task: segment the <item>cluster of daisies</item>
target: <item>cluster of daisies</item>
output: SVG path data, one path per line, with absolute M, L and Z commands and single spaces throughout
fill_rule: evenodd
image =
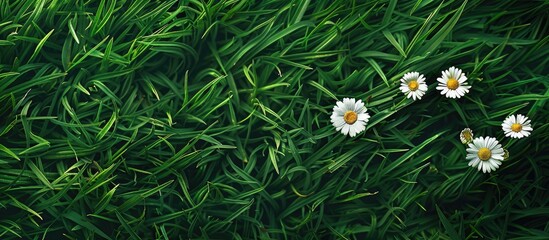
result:
M 483 173 L 494 171 L 509 157 L 509 152 L 503 148 L 497 139 L 493 137 L 483 137 L 473 138 L 473 130 L 466 128 L 460 132 L 460 139 L 463 144 L 467 144 L 468 148 L 466 149 L 467 153 L 466 159 L 469 160 L 468 165 L 479 170 L 485 172 Z M 531 122 L 527 117 L 520 114 L 508 116 L 501 125 L 506 137 L 516 138 L 519 139 L 524 137 L 528 137 L 533 129 L 531 126 Z
M 353 98 L 344 98 L 343 101 L 338 101 L 334 107 L 331 117 L 331 121 L 336 129 L 345 135 L 353 137 L 365 130 L 365 126 L 370 117 L 361 99 L 357 101 Z M 442 76 L 437 78 L 438 84 L 437 89 L 448 98 L 459 98 L 465 95 L 469 90 L 470 86 L 467 85 L 467 78 L 460 68 L 451 67 L 451 68 L 442 72 Z M 400 89 L 407 97 L 419 100 L 426 92 L 428 88 L 423 75 L 417 72 L 411 72 L 405 74 L 401 81 Z
M 452 67 L 447 70 L 442 71 L 442 76 L 437 79 L 439 85 L 435 88 L 440 91 L 440 93 L 448 98 L 460 98 L 466 94 L 464 93 L 468 93 L 471 86 L 468 86 L 467 82 L 467 78 L 461 69 L 454 67 Z M 425 77 L 421 74 L 417 72 L 411 72 L 405 74 L 401 80 L 401 85 L 399 89 L 409 98 L 420 100 L 427 90 L 427 85 L 425 81 Z
M 467 128 L 461 132 L 460 137 L 462 143 L 468 145 L 466 159 L 469 160 L 469 165 L 485 173 L 496 170 L 508 156 L 508 153 L 494 137 L 483 137 L 473 138 L 473 133 L 471 129 Z M 331 121 L 334 127 L 343 134 L 353 137 L 365 130 L 370 117 L 362 100 L 356 100 L 353 98 L 344 98 L 343 101 L 337 101 L 336 106 L 333 107 L 333 112 L 331 116 Z M 436 88 L 443 95 L 447 98 L 460 98 L 469 92 L 470 87 L 467 83 L 467 78 L 461 69 L 452 67 L 442 72 L 442 76 L 437 78 L 438 84 Z M 401 80 L 401 85 L 399 89 L 405 94 L 407 98 L 413 98 L 413 100 L 420 100 L 425 94 L 428 88 L 424 75 L 417 72 L 411 72 L 405 74 Z M 532 129 L 530 122 L 526 116 L 520 114 L 507 117 L 503 122 L 502 126 L 505 136 L 513 138 L 520 138 L 529 136 Z

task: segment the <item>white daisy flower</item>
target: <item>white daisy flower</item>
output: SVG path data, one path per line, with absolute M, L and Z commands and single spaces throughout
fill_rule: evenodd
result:
M 471 86 L 467 86 L 467 81 L 466 83 L 467 78 L 461 69 L 456 68 L 452 67 L 446 71 L 442 71 L 442 77 L 436 78 L 439 83 L 436 89 L 441 90 L 441 94 L 446 96 L 448 98 L 459 98 L 465 95 L 465 93 L 468 93 Z
M 466 128 L 462 130 L 460 134 L 460 139 L 463 144 L 467 144 L 471 142 L 472 142 L 473 138 L 473 132 L 470 128 Z
M 401 78 L 401 84 L 400 89 L 407 97 L 408 98 L 412 97 L 415 101 L 417 97 L 417 99 L 420 100 L 427 90 L 427 85 L 425 82 L 425 78 L 422 73 L 420 76 L 419 72 L 410 72 L 405 74 L 403 78 Z
M 368 121 L 370 117 L 368 113 L 366 113 L 367 109 L 366 109 L 362 100 L 355 101 L 355 98 L 344 98 L 343 101 L 337 101 L 336 106 L 333 107 L 333 112 L 331 116 L 331 121 L 334 127 L 343 134 L 353 137 L 365 130 L 365 126 Z
M 529 132 L 533 130 L 531 126 L 530 121 L 527 117 L 520 114 L 519 114 L 515 116 L 513 115 L 509 116 L 504 120 L 502 124 L 502 128 L 504 132 L 507 137 L 516 138 L 528 137 L 531 133 Z
M 482 170 L 484 173 L 494 171 L 501 165 L 504 158 L 504 151 L 501 145 L 495 138 L 491 137 L 480 137 L 474 139 L 473 142 L 468 144 L 466 160 L 469 160 L 469 166 L 476 167 L 480 171 Z

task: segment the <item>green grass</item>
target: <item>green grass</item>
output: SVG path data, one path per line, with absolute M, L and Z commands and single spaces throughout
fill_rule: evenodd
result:
M 411 1 L 287 0 L 283 1 L 125 0 L 1 0 L 0 13 L 0 239 L 488 239 L 549 239 L 549 154 L 549 66 L 549 1 Z M 497 171 L 485 174 L 467 166 L 465 147 L 459 140 L 459 132 L 466 127 L 472 128 L 476 136 L 495 136 L 511 154 Z M 329 123 L 333 105 L 346 96 L 364 100 L 371 116 L 365 132 L 353 138 L 343 136 Z M 452 65 L 464 70 L 473 89 L 462 99 L 447 99 L 435 89 L 437 76 Z M 398 89 L 399 79 L 408 71 L 418 71 L 426 75 L 430 91 L 419 101 L 408 100 Z M 504 137 L 500 124 L 509 114 L 524 113 L 532 120 L 534 131 L 530 137 L 516 140 Z

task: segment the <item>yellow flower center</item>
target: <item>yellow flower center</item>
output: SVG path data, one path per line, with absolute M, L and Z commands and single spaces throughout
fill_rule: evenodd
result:
M 463 138 L 468 141 L 472 139 L 471 132 L 469 131 L 464 131 L 463 134 Z
M 419 85 L 417 82 L 418 81 L 413 80 L 409 82 L 408 85 L 409 89 L 412 91 L 414 91 L 418 89 Z
M 481 148 L 480 148 L 477 154 L 480 159 L 484 161 L 489 160 L 492 154 L 491 155 L 491 151 L 487 148 L 485 147 Z
M 347 111 L 344 115 L 343 117 L 345 122 L 348 124 L 353 124 L 357 121 L 358 115 L 353 111 Z
M 448 89 L 452 90 L 456 90 L 459 86 L 459 82 L 454 78 L 450 78 L 449 80 L 448 78 L 447 85 Z
M 519 132 L 522 130 L 522 125 L 518 123 L 514 123 L 513 125 L 512 123 L 511 130 L 518 133 Z

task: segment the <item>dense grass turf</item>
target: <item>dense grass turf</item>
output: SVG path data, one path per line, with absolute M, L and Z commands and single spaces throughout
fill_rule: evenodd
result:
M 67 0 L 1 0 L 0 9 L 0 239 L 380 239 L 549 239 L 549 143 L 549 67 L 549 1 L 395 1 L 305 0 L 267 1 L 227 0 L 223 1 Z M 465 147 L 458 138 L 460 130 L 470 126 L 477 136 L 495 136 L 511 154 L 497 171 L 485 174 L 467 166 Z M 364 100 L 371 116 L 365 132 L 352 139 L 337 132 L 329 121 L 333 105 L 345 96 Z M 452 65 L 465 71 L 473 89 L 462 99 L 447 99 L 435 89 L 437 76 Z M 424 98 L 414 102 L 398 91 L 399 79 L 409 70 L 424 73 L 430 88 Z M 500 124 L 509 114 L 524 113 L 532 120 L 534 130 L 531 137 L 513 140 L 504 137 Z

